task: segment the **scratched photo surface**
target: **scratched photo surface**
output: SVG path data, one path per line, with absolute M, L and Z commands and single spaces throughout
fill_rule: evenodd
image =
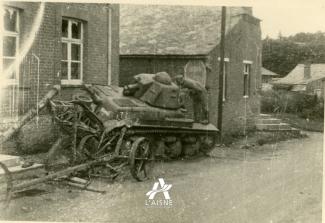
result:
M 325 21 L 325 3 L 316 0 L 300 3 L 260 3 L 232 6 L 214 3 L 205 5 L 191 2 L 179 4 L 143 4 L 119 3 L 3 1 L 0 5 L 0 221 L 98 222 L 238 222 L 257 223 L 322 222 L 322 192 L 325 54 L 325 29 L 321 21 Z

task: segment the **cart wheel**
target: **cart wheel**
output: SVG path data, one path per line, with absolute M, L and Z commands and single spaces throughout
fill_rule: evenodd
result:
M 133 142 L 129 156 L 130 170 L 132 176 L 138 181 L 143 181 L 147 179 L 152 169 L 153 163 L 154 154 L 150 148 L 150 145 L 149 140 L 144 137 L 139 137 L 141 138 L 138 138 Z
M 1 197 L 0 202 L 3 203 L 2 207 L 5 208 L 7 208 L 11 199 L 12 193 L 12 186 L 13 188 L 12 180 L 12 176 L 6 165 L 1 162 L 0 161 L 0 166 L 4 173 L 5 174 L 2 174 L 0 185 L 0 195 Z

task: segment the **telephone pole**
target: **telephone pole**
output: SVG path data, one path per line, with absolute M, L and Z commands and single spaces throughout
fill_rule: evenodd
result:
M 217 126 L 220 132 L 220 136 L 222 137 L 222 122 L 223 104 L 223 88 L 224 82 L 223 84 L 224 79 L 223 74 L 224 76 L 224 71 L 225 43 L 225 32 L 226 12 L 226 7 L 224 6 L 222 6 L 221 23 L 221 31 L 220 48 L 220 52 L 219 71 L 219 84 L 218 111 L 218 121 Z

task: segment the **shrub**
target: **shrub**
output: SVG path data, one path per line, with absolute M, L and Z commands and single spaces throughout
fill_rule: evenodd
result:
M 270 91 L 262 92 L 261 97 L 261 110 L 262 112 L 271 113 L 276 112 L 280 106 L 279 103 L 279 96 L 277 92 L 272 90 Z
M 42 115 L 39 117 L 39 121 L 37 125 L 36 118 L 35 118 L 22 127 L 18 133 L 15 138 L 17 143 L 18 148 L 21 154 L 32 154 L 40 152 L 47 152 L 52 145 L 56 140 L 58 136 L 58 127 L 52 123 L 51 117 L 47 115 Z
M 324 104 L 321 102 L 320 102 L 316 104 L 316 105 L 309 108 L 304 108 L 300 114 L 299 112 L 299 117 L 307 119 L 323 119 L 324 115 Z
M 323 110 L 324 106 L 322 102 L 318 100 L 315 95 L 309 95 L 301 93 L 282 90 L 269 90 L 271 91 L 262 92 L 261 97 L 261 111 L 267 113 L 285 113 L 283 112 L 297 114 L 301 117 L 305 118 L 316 119 L 323 118 L 323 114 L 324 114 Z

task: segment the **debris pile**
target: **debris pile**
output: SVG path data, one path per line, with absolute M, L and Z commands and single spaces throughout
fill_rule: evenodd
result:
M 129 165 L 132 175 L 136 180 L 141 181 L 147 178 L 150 167 L 147 165 L 153 163 L 153 154 L 149 146 L 149 142 L 146 138 L 138 136 L 128 137 L 128 141 L 124 139 L 126 134 L 126 127 L 117 125 L 107 128 L 94 111 L 99 109 L 100 105 L 93 103 L 91 98 L 83 96 L 75 96 L 72 101 L 53 100 L 54 96 L 59 92 L 60 86 L 54 86 L 44 97 L 39 103 L 37 108 L 31 110 L 21 118 L 15 126 L 13 126 L 0 136 L 0 144 L 11 138 L 23 126 L 34 117 L 36 117 L 37 111 L 47 108 L 55 121 L 62 130 L 60 136 L 52 146 L 49 151 L 45 163 L 47 173 L 45 176 L 37 178 L 24 182 L 13 184 L 13 179 L 12 174 L 6 165 L 0 162 L 0 169 L 3 173 L 2 190 L 6 192 L 4 199 L 8 204 L 13 193 L 50 180 L 65 178 L 69 180 L 68 185 L 90 190 L 95 191 L 95 189 L 89 189 L 89 181 L 81 182 L 73 182 L 73 176 L 78 175 L 87 176 L 88 180 L 92 177 L 101 177 L 113 179 L 122 171 L 123 167 Z M 55 157 L 66 154 L 67 162 L 63 165 L 55 165 Z

